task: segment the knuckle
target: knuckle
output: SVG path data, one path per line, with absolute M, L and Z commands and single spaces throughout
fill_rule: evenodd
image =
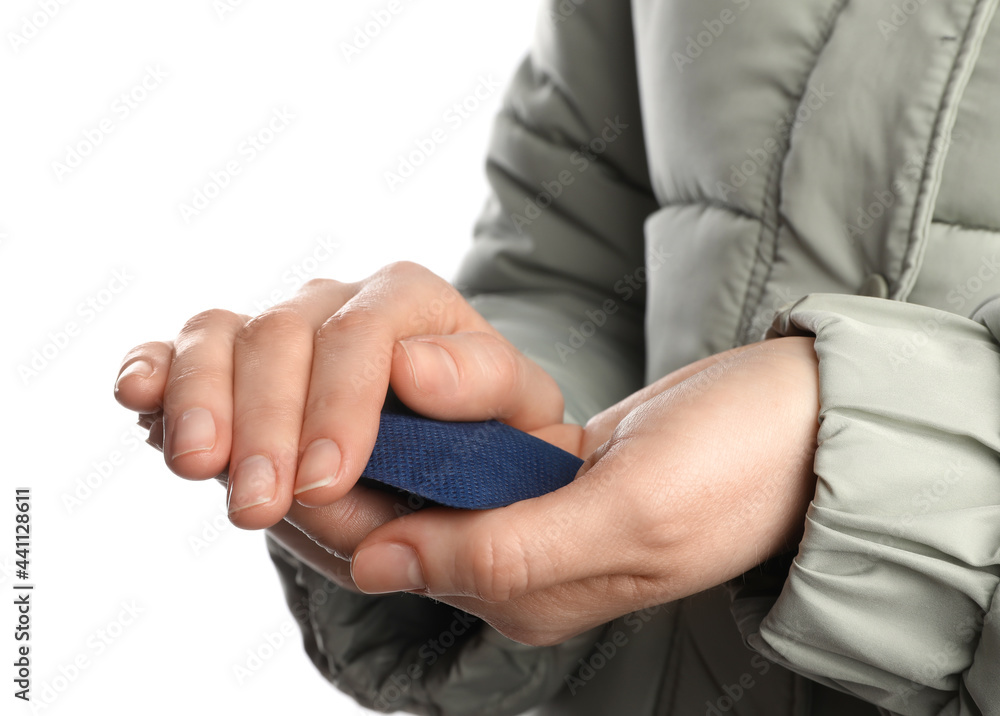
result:
M 479 343 L 479 361 L 483 371 L 483 378 L 489 381 L 489 385 L 494 385 L 500 394 L 506 394 L 512 389 L 516 388 L 523 379 L 523 365 L 518 354 L 502 339 L 485 332 L 477 332 L 476 336 Z
M 298 291 L 302 293 L 309 292 L 323 292 L 332 288 L 336 288 L 340 286 L 341 282 L 332 279 L 319 277 L 321 278 L 311 278 L 304 283 Z
M 234 312 L 223 309 L 214 308 L 199 313 L 187 320 L 181 330 L 181 335 L 187 335 L 205 330 L 214 326 L 225 325 L 231 325 L 240 319 Z
M 410 278 L 425 277 L 429 275 L 433 275 L 427 268 L 415 262 L 406 260 L 399 260 L 386 265 L 381 271 L 388 276 L 398 278 Z
M 314 416 L 311 420 L 316 420 L 315 416 L 327 416 L 336 414 L 338 409 L 343 410 L 343 400 L 341 396 L 335 393 L 325 392 L 318 394 L 314 394 L 311 392 L 307 400 L 305 407 L 305 413 L 310 416 Z
M 296 311 L 278 308 L 266 311 L 251 319 L 244 324 L 237 333 L 236 338 L 237 344 L 242 345 L 254 344 L 264 341 L 291 337 L 298 335 L 310 335 L 312 328 L 305 317 Z
M 326 342 L 334 339 L 337 335 L 342 333 L 363 334 L 371 333 L 379 328 L 379 320 L 372 309 L 364 306 L 350 306 L 342 309 L 326 320 L 316 332 L 316 341 L 321 342 Z
M 295 297 L 286 303 L 299 305 L 305 302 L 319 301 L 326 305 L 334 302 L 339 307 L 349 300 L 358 288 L 358 283 L 347 283 L 333 279 L 325 278 L 314 278 L 305 282 L 298 290 Z
M 297 402 L 285 401 L 263 402 L 253 405 L 241 406 L 238 413 L 234 417 L 234 432 L 239 433 L 265 425 L 274 428 L 278 426 L 293 426 L 301 423 L 301 407 Z M 293 462 L 297 461 L 297 449 L 287 448 L 279 454 L 278 450 L 273 450 L 273 457 L 284 461 L 288 460 Z M 277 438 L 276 430 L 272 438 Z
M 151 341 L 136 346 L 127 352 L 121 362 L 122 369 L 129 363 L 137 359 L 153 360 L 157 362 L 169 358 L 171 351 L 171 346 L 165 342 L 159 341 Z
M 175 362 L 171 367 L 165 388 L 164 407 L 175 405 L 179 396 L 185 395 L 185 387 L 192 383 L 192 389 L 196 386 L 199 391 L 203 390 L 206 386 L 220 388 L 229 384 L 231 380 L 231 374 L 228 367 L 209 363 L 179 365 Z
M 486 602 L 508 602 L 528 592 L 529 584 L 529 571 L 518 536 L 501 526 L 487 525 L 468 541 L 466 558 L 471 568 L 468 572 L 472 577 L 472 583 L 469 590 L 478 598 Z
M 513 350 L 509 346 L 503 345 L 495 353 L 501 368 L 507 376 L 511 389 L 516 390 L 520 390 L 526 387 L 527 377 L 526 366 L 519 353 Z

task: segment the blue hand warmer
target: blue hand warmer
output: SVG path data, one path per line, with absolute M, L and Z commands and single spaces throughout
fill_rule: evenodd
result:
M 443 422 L 411 414 L 382 411 L 379 430 L 371 457 L 361 476 L 445 506 L 472 509 L 494 508 L 545 494 L 571 482 L 584 461 L 574 455 L 508 425 L 492 420 L 481 422 Z

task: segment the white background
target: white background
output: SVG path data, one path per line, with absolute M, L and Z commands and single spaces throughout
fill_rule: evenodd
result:
M 503 92 L 498 90 L 457 128 L 444 114 L 473 93 L 484 75 L 504 85 L 531 41 L 537 0 L 472 3 L 461 0 L 398 0 L 400 10 L 359 53 L 346 58 L 343 47 L 389 0 L 342 2 L 245 0 L 223 14 L 225 0 L 67 2 L 6 0 L 0 13 L 0 95 L 4 104 L 0 143 L 0 284 L 5 318 L 2 360 L 4 454 L 14 459 L 3 469 L 1 566 L 3 713 L 32 713 L 13 697 L 13 488 L 32 486 L 33 695 L 48 702 L 37 713 L 180 714 L 360 713 L 360 709 L 320 677 L 301 648 L 298 631 L 273 650 L 265 638 L 293 626 L 260 533 L 240 532 L 225 520 L 223 489 L 216 482 L 192 483 L 173 476 L 111 394 L 121 357 L 135 343 L 172 338 L 188 316 L 215 306 L 255 314 L 269 298 L 292 294 L 295 272 L 355 281 L 394 259 L 412 259 L 449 278 L 456 268 L 486 194 L 482 167 L 490 126 Z M 448 140 L 394 192 L 384 175 L 436 129 L 444 129 Z M 242 169 L 199 215 L 186 222 L 179 210 L 232 159 Z M 296 118 L 250 161 L 239 145 L 283 108 Z M 88 134 L 102 140 L 73 168 L 67 158 Z M 250 653 L 268 657 L 240 684 L 233 667 L 248 667 Z M 166 77 L 142 88 L 150 67 Z M 320 238 L 339 247 L 327 257 Z M 135 92 L 132 109 L 118 98 Z

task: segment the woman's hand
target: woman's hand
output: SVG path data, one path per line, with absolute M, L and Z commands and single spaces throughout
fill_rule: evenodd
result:
M 553 644 L 635 609 L 674 600 L 729 580 L 798 542 L 815 483 L 812 468 L 817 429 L 818 401 L 817 362 L 810 337 L 773 339 L 707 359 L 668 376 L 593 418 L 587 425 L 579 448 L 582 453 L 597 445 L 572 484 L 546 495 L 494 510 L 465 511 L 434 507 L 384 523 L 362 539 L 353 550 L 351 570 L 355 582 L 364 592 L 410 591 L 431 596 L 481 617 L 510 638 L 530 644 Z M 289 518 L 314 541 L 312 563 L 323 563 L 320 545 L 346 555 L 351 549 L 337 523 L 318 511 L 295 509 Z
M 182 477 L 199 480 L 217 476 L 229 467 L 227 499 L 231 521 L 243 528 L 275 526 L 288 512 L 294 498 L 303 505 L 332 507 L 323 515 L 340 517 L 332 531 L 340 531 L 349 545 L 386 518 L 383 496 L 362 488 L 345 501 L 367 462 L 378 432 L 379 416 L 389 384 L 404 403 L 421 414 L 443 420 L 483 420 L 492 417 L 576 451 L 582 431 L 579 426 L 562 426 L 563 398 L 554 380 L 501 336 L 449 283 L 419 265 L 400 261 L 357 283 L 311 280 L 294 298 L 252 318 L 221 310 L 208 311 L 190 319 L 173 342 L 150 342 L 132 348 L 123 362 L 114 392 L 121 405 L 140 413 L 140 421 L 163 450 L 168 467 Z

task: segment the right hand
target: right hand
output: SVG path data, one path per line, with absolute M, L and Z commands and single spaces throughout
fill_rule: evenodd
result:
M 563 423 L 563 397 L 554 379 L 512 345 L 466 302 L 457 289 L 422 266 L 399 261 L 354 284 L 319 278 L 306 284 L 295 297 L 253 317 L 213 309 L 190 318 L 174 341 L 144 343 L 127 352 L 114 391 L 120 404 L 147 417 L 140 419 L 161 442 L 168 467 L 182 477 L 199 481 L 219 475 L 231 465 L 226 497 L 231 521 L 239 527 L 256 530 L 277 524 L 295 501 L 310 507 L 333 505 L 352 489 L 371 455 L 388 386 L 415 412 L 434 419 L 458 421 L 496 419 L 580 454 L 582 427 Z M 384 494 L 365 489 L 343 504 L 344 553 L 348 555 L 367 532 L 394 516 Z

